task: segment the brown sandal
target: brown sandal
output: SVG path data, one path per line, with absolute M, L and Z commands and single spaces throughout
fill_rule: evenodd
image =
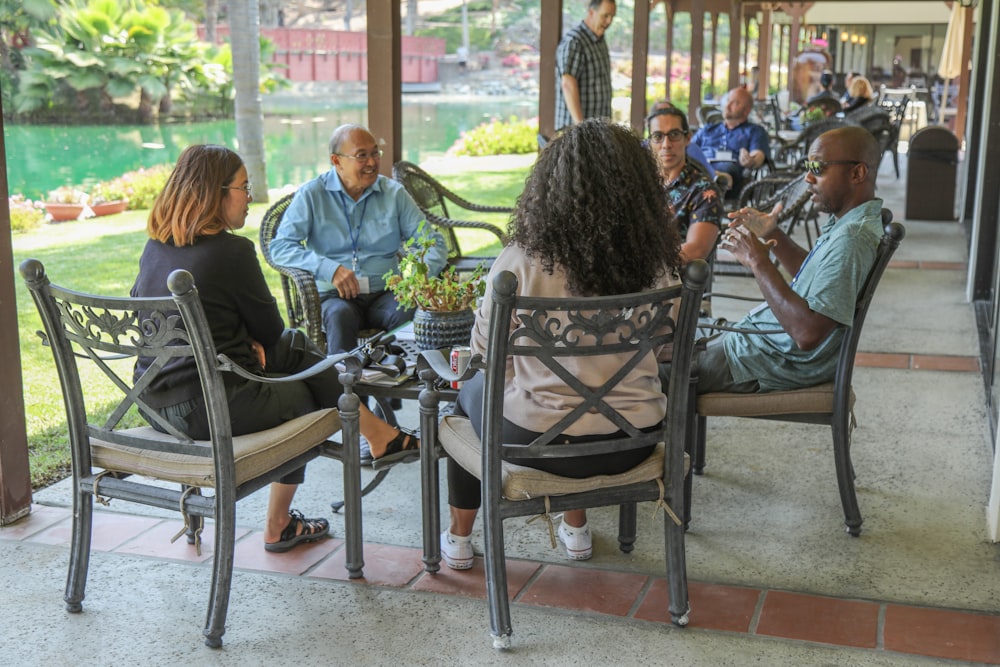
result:
M 279 537 L 279 541 L 271 543 L 265 543 L 264 547 L 266 551 L 278 553 L 286 552 L 301 543 L 312 542 L 326 537 L 329 533 L 329 524 L 326 518 L 305 518 L 299 510 L 291 509 L 289 513 L 291 520 Z

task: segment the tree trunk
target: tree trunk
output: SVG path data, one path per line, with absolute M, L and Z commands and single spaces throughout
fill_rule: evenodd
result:
M 218 15 L 218 0 L 205 0 L 205 41 L 211 44 L 215 44 L 216 40 L 216 30 Z
M 351 22 L 353 15 L 353 0 L 346 0 L 345 5 L 344 26 L 344 30 L 348 32 L 351 31 Z
M 407 0 L 406 31 L 406 35 L 411 36 L 414 34 L 418 17 L 417 0 Z
M 235 95 L 235 110 L 238 150 L 244 161 L 252 187 L 254 201 L 264 203 L 268 201 L 262 113 L 259 85 L 260 59 L 259 36 L 260 32 L 259 9 L 257 3 L 243 0 L 232 0 L 228 3 Z

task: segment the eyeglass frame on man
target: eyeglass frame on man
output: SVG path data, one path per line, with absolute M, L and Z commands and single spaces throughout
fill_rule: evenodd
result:
M 377 149 L 371 153 L 365 153 L 357 155 L 352 155 L 337 153 L 332 154 L 339 157 L 352 159 L 360 163 L 365 163 L 372 159 L 379 160 L 386 152 L 382 149 Z
M 248 182 L 243 186 L 222 186 L 221 185 L 222 189 L 233 190 L 243 190 L 247 195 L 251 195 L 252 186 L 250 182 Z
M 689 134 L 683 130 L 674 128 L 667 132 L 662 132 L 658 131 L 650 133 L 649 137 L 650 143 L 662 144 L 666 138 L 672 143 L 676 143 L 680 141 Z
M 857 160 L 833 160 L 829 161 L 815 160 L 807 160 L 802 163 L 806 171 L 814 176 L 821 176 L 826 167 L 833 165 L 846 164 L 854 165 L 863 164 L 867 164 L 863 161 Z

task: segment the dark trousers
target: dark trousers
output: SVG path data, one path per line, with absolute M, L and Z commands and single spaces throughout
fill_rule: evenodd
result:
M 285 384 L 270 384 L 240 380 L 227 384 L 226 390 L 233 435 L 237 436 L 272 428 L 290 420 L 321 408 L 336 408 L 343 389 L 339 381 L 337 368 L 332 368 L 309 379 Z M 324 359 L 326 355 L 299 329 L 286 329 L 276 345 L 266 351 L 266 375 L 273 377 L 290 375 L 307 369 Z M 202 396 L 157 411 L 172 424 L 195 439 L 209 439 L 207 412 Z M 304 479 L 304 467 L 279 480 L 286 484 L 300 484 Z
M 532 458 L 528 459 L 510 458 L 509 462 L 572 478 L 582 478 L 600 474 L 617 474 L 633 468 L 649 457 L 655 447 L 651 446 L 616 453 L 580 457 L 547 459 Z M 450 505 L 459 509 L 478 509 L 481 505 L 481 481 L 450 458 L 447 463 L 448 496 Z M 484 385 L 484 373 L 478 373 L 461 388 L 453 414 L 468 417 L 477 435 L 482 435 L 482 412 Z M 502 432 L 504 442 L 512 444 L 528 444 L 540 435 L 517 425 L 504 418 Z M 562 436 L 563 441 L 573 443 L 585 442 L 625 436 L 620 433 L 616 435 L 601 434 L 581 436 Z M 660 425 L 655 425 L 643 431 L 653 431 Z
M 363 294 L 353 299 L 342 299 L 335 293 L 326 293 L 322 295 L 321 305 L 323 321 L 327 339 L 327 350 L 329 354 L 351 351 L 357 347 L 359 332 L 365 329 L 392 330 L 411 320 L 414 312 L 412 309 L 399 309 L 393 293 L 386 291 L 369 294 Z

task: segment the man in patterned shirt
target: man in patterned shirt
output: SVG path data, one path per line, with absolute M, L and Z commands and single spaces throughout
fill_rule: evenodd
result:
M 556 50 L 556 109 L 555 128 L 559 130 L 588 118 L 611 118 L 611 103 L 612 95 L 610 57 L 604 35 L 616 15 L 616 2 L 612 0 L 590 0 L 586 18 L 564 36 Z
M 706 260 L 715 247 L 721 228 L 723 212 L 720 193 L 703 169 L 693 161 L 687 159 L 686 150 L 689 140 L 689 127 L 685 112 L 675 107 L 659 107 L 646 118 L 650 146 L 654 153 L 671 202 L 671 210 L 682 238 L 681 255 L 685 262 L 698 258 Z

